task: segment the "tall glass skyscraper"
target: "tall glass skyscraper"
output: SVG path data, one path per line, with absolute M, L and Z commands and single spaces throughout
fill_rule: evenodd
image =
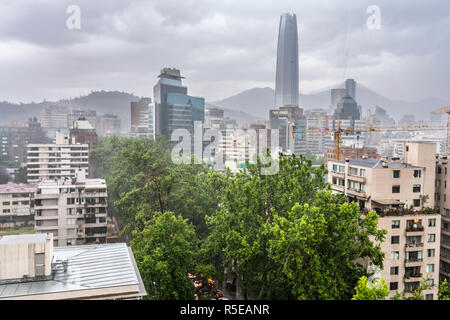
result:
M 275 107 L 279 108 L 288 105 L 299 106 L 299 76 L 298 53 L 298 43 L 297 20 L 295 14 L 286 13 L 281 16 L 280 20 L 277 53 L 276 79 L 275 96 Z
M 173 131 L 177 129 L 187 129 L 190 133 L 194 133 L 194 124 L 196 121 L 203 122 L 204 118 L 205 103 L 204 98 L 189 96 L 187 93 L 187 87 L 183 86 L 182 81 L 183 78 L 180 73 L 180 70 L 172 68 L 163 68 L 159 77 L 159 81 L 154 87 L 155 117 L 154 124 L 155 132 L 161 133 L 170 138 Z

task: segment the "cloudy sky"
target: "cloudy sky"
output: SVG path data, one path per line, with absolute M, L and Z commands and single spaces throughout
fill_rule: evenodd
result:
M 450 100 L 450 0 L 385 0 L 273 0 L 148 0 L 144 1 L 108 0 L 0 0 L 0 100 L 23 102 L 60 99 L 87 94 L 92 90 L 115 90 L 126 91 L 141 96 L 151 96 L 160 69 L 167 66 L 181 69 L 190 94 L 204 97 L 209 101 L 221 99 L 253 87 L 274 87 L 278 27 L 280 14 L 288 12 L 297 14 L 299 33 L 300 92 L 308 93 L 335 85 L 350 77 L 391 99 L 418 100 L 432 96 Z M 72 30 L 65 26 L 71 15 L 66 12 L 69 5 L 77 5 L 81 12 L 81 30 Z M 366 22 L 372 16 L 366 10 L 371 4 L 380 7 L 380 30 L 369 29 Z

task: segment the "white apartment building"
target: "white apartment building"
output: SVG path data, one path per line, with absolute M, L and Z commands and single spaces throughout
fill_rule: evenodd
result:
M 34 225 L 33 213 L 34 215 L 34 196 L 36 189 L 36 185 L 30 184 L 19 184 L 9 183 L 0 185 L 0 228 L 11 228 L 30 223 Z
M 36 233 L 53 233 L 54 246 L 61 246 L 102 243 L 106 243 L 107 223 L 107 187 L 104 179 L 86 179 L 83 170 L 79 170 L 75 182 L 69 179 L 53 180 L 44 180 L 38 184 L 37 191 L 35 197 L 35 229 Z
M 327 112 L 320 109 L 316 109 L 314 110 L 309 110 L 305 111 L 306 123 L 306 127 L 309 129 L 313 128 L 313 130 L 324 130 L 328 126 L 327 119 Z M 312 153 L 317 155 L 324 154 L 325 148 L 325 139 L 328 135 L 325 133 L 320 132 L 316 133 L 306 133 L 306 150 Z
M 78 144 L 70 140 L 68 134 L 57 132 L 56 139 L 56 144 L 27 144 L 27 179 L 28 183 L 37 183 L 42 180 L 70 178 L 74 178 L 76 170 L 80 168 L 84 170 L 88 175 L 89 169 L 89 148 L 88 144 Z

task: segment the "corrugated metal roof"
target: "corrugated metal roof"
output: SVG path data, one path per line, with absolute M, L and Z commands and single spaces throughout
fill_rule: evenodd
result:
M 140 284 L 138 277 L 137 270 L 133 265 L 133 260 L 132 253 L 125 243 L 115 243 L 111 244 L 87 245 L 61 247 L 55 247 L 53 262 L 57 262 L 57 269 L 53 280 L 40 281 L 0 285 L 0 299 L 3 298 L 28 295 L 37 295 L 70 291 L 77 290 L 87 290 L 121 286 L 136 285 Z M 68 260 L 68 265 L 67 272 L 64 272 L 62 262 L 64 260 Z

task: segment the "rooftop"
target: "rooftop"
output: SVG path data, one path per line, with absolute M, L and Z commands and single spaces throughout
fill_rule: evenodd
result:
M 382 160 L 380 159 L 373 159 L 369 158 L 367 159 L 353 159 L 349 160 L 349 165 L 356 166 L 371 168 L 384 168 L 382 164 Z M 422 168 L 417 166 L 416 166 L 405 163 L 394 161 L 387 161 L 388 166 L 387 168 L 397 169 L 402 168 Z M 344 164 L 346 160 L 340 160 L 342 161 L 332 161 L 335 162 Z
M 76 185 L 95 186 L 100 185 L 104 185 L 106 184 L 105 179 L 86 179 L 82 182 L 77 182 L 73 183 L 72 179 L 64 179 L 54 180 L 44 179 L 38 184 L 39 188 L 46 187 L 67 186 Z
M 55 274 L 53 280 L 13 283 L 0 285 L 0 299 L 75 299 L 119 297 L 138 297 L 145 296 L 146 292 L 144 287 L 131 250 L 125 243 L 115 243 L 111 244 L 87 245 L 60 247 L 53 247 L 55 270 Z M 67 272 L 63 267 L 63 261 L 67 261 Z
M 0 187 L 0 194 L 25 193 L 31 193 L 36 191 L 36 185 L 32 184 L 21 184 L 9 183 L 7 184 L 1 184 Z
M 41 243 L 52 239 L 52 236 L 50 236 L 46 234 L 23 234 L 19 235 L 9 235 L 1 237 L 0 235 L 0 245 L 10 244 L 17 243 Z

